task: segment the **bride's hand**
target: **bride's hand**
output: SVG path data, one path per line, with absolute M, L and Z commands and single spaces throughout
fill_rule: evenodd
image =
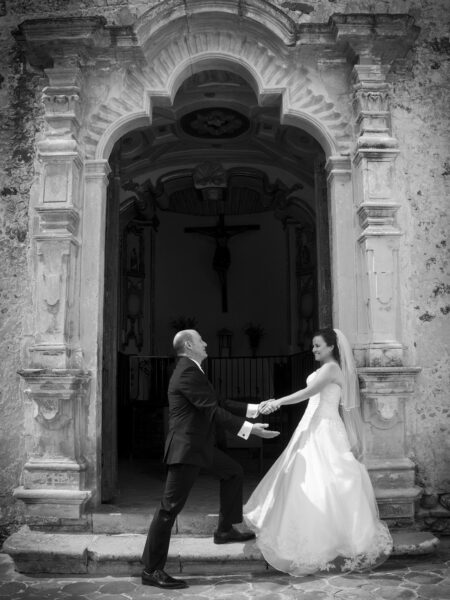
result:
M 263 414 L 265 415 L 270 414 L 274 412 L 279 409 L 281 405 L 280 405 L 278 401 L 274 399 L 270 399 L 260 403 L 259 407 L 258 414 Z

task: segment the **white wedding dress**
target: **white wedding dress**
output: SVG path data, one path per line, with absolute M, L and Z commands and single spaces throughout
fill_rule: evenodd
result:
M 367 470 L 352 454 L 344 424 L 339 414 L 341 387 L 335 383 L 329 383 L 316 395 L 310 398 L 307 408 L 287 447 L 261 481 L 244 507 L 244 521 L 256 534 L 257 544 L 267 562 L 280 571 L 299 576 L 321 571 L 358 571 L 371 568 L 386 560 L 392 549 L 392 539 L 386 525 L 380 521 L 373 489 Z M 308 376 L 308 384 L 317 371 Z

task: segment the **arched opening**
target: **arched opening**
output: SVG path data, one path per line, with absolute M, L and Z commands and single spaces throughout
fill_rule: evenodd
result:
M 280 124 L 280 97 L 259 103 L 253 87 L 240 74 L 207 64 L 205 70 L 197 69 L 180 84 L 171 105 L 153 107 L 152 125 L 143 125 L 123 134 L 115 143 L 109 158 L 111 172 L 108 190 L 105 266 L 102 465 L 103 501 L 114 499 L 118 487 L 122 501 L 136 495 L 135 482 L 143 477 L 147 495 L 158 496 L 167 417 L 167 384 L 173 362 L 171 342 L 177 328 L 196 327 L 208 343 L 208 374 L 218 392 L 242 402 L 257 402 L 301 387 L 313 366 L 310 350 L 311 338 L 316 327 L 331 324 L 331 292 L 326 181 L 324 171 L 325 153 L 315 138 L 298 124 Z M 293 431 L 305 407 L 295 407 L 269 417 L 272 426 L 281 430 L 281 437 L 262 446 L 258 440 L 242 445 L 228 439 L 229 452 L 242 462 L 251 482 L 270 466 Z

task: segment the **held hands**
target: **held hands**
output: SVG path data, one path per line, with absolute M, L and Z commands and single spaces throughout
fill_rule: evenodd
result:
M 272 400 L 267 400 L 260 403 L 258 409 L 258 415 L 261 414 L 267 415 L 272 413 L 280 409 L 281 405 L 277 400 L 271 399 Z
M 252 425 L 251 435 L 255 435 L 262 438 L 268 439 L 276 437 L 279 435 L 279 431 L 273 431 L 266 429 L 269 425 L 266 423 L 259 423 L 259 422 Z

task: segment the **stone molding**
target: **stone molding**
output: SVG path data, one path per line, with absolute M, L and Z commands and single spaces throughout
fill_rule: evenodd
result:
M 197 62 L 204 69 L 205 60 L 225 61 L 228 68 L 251 78 L 262 103 L 281 95 L 283 118 L 302 118 L 305 129 L 319 136 L 328 153 L 348 152 L 351 142 L 350 125 L 327 96 L 316 77 L 313 83 L 309 69 L 300 65 L 294 53 L 295 46 L 313 45 L 319 59 L 322 52 L 329 53 L 329 44 L 333 43 L 338 54 L 346 55 L 352 62 L 365 60 L 367 52 L 389 65 L 397 56 L 403 56 L 411 47 L 418 33 L 409 15 L 333 15 L 327 24 L 297 24 L 279 8 L 264 0 L 238 0 L 223 2 L 171 0 L 163 2 L 151 8 L 138 19 L 134 27 L 107 26 L 103 17 L 41 19 L 26 21 L 19 26 L 15 36 L 34 58 L 40 59 L 43 65 L 54 64 L 45 70 L 50 82 L 43 95 L 47 121 L 51 127 L 76 133 L 80 117 L 80 88 L 73 73 L 79 68 L 90 69 L 101 62 L 103 71 L 118 63 L 127 68 L 121 90 L 92 114 L 83 135 L 87 157 L 107 158 L 112 143 L 102 134 L 121 118 L 135 121 L 145 115 L 151 120 L 152 105 L 170 102 L 187 71 L 192 72 Z M 373 107 L 381 102 L 382 108 L 387 101 L 384 91 L 360 91 L 358 102 L 372 112 Z M 186 35 L 171 36 L 166 33 L 174 23 L 186 29 Z M 242 21 L 247 24 L 245 36 L 235 24 Z M 360 74 L 368 70 L 362 63 L 354 72 Z M 210 26 L 214 19 L 221 24 L 221 28 Z M 124 56 L 126 50 L 133 60 L 127 62 Z M 189 24 L 195 16 L 195 26 Z
M 360 225 L 363 231 L 357 241 L 365 241 L 368 236 L 401 236 L 402 232 L 399 228 L 396 219 L 396 215 L 401 206 L 400 204 L 396 203 L 389 204 L 383 203 L 378 204 L 373 202 L 362 202 L 357 211 L 359 219 Z
M 47 207 L 37 206 L 35 209 L 39 218 L 39 224 L 38 228 L 41 235 L 51 234 L 52 236 L 59 235 L 63 235 L 76 236 L 78 233 L 80 218 L 79 212 L 73 208 L 59 207 Z
M 295 44 L 297 40 L 297 30 L 295 22 L 282 10 L 267 0 L 236 0 L 231 2 L 226 0 L 186 0 L 171 0 L 162 2 L 151 8 L 143 14 L 136 29 L 136 33 L 139 40 L 146 40 L 150 38 L 157 38 L 160 31 L 162 32 L 170 20 L 190 18 L 194 16 L 198 17 L 213 12 L 219 13 L 221 17 L 229 15 L 269 28 L 285 45 L 289 46 Z
M 363 63 L 366 56 L 377 57 L 380 62 L 389 65 L 396 59 L 404 57 L 412 49 L 421 29 L 415 25 L 415 20 L 411 15 L 398 13 L 371 14 L 364 13 L 342 14 L 331 15 L 328 25 L 332 31 L 337 42 L 345 44 L 349 61 Z

